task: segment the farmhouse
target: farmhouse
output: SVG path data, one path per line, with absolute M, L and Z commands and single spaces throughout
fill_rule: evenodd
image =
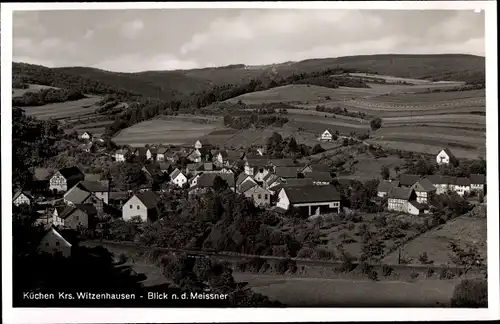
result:
M 388 209 L 392 211 L 396 211 L 401 212 L 408 213 L 409 207 L 408 205 L 410 200 L 416 200 L 416 196 L 415 191 L 411 188 L 394 187 L 389 193 L 388 196 Z
M 329 172 L 313 171 L 305 174 L 304 177 L 307 178 L 312 179 L 314 185 L 329 185 L 333 180 Z
M 157 149 L 156 156 L 156 161 L 161 162 L 161 161 L 165 161 L 165 154 L 167 153 L 168 149 L 164 147 L 161 147 Z
M 50 226 L 45 230 L 42 238 L 38 245 L 37 249 L 38 253 L 46 253 L 54 255 L 60 255 L 64 257 L 71 257 L 72 251 L 72 244 L 67 240 L 52 226 Z
M 178 169 L 176 168 L 170 175 L 170 182 L 180 188 L 182 188 L 187 182 L 188 181 L 186 176 Z
M 198 194 L 202 194 L 207 192 L 212 188 L 215 178 L 219 177 L 226 182 L 228 186 L 231 190 L 235 191 L 235 183 L 234 174 L 230 173 L 203 173 L 194 177 L 191 181 L 189 195 Z
M 129 154 L 129 150 L 126 148 L 122 149 L 118 149 L 115 153 L 114 155 L 116 163 L 117 162 L 125 162 Z
M 471 190 L 471 183 L 469 178 L 461 177 L 457 177 L 454 184 L 453 189 L 458 195 L 462 196 L 465 194 L 470 192 Z
M 399 186 L 399 181 L 382 180 L 379 184 L 378 188 L 377 189 L 377 196 L 381 198 L 383 198 L 387 196 L 392 189 Z
M 248 181 L 243 183 L 240 189 L 240 193 L 246 197 L 251 198 L 256 206 L 270 206 L 270 201 L 271 193 L 257 184 Z
M 145 191 L 136 194 L 129 199 L 122 207 L 122 217 L 124 221 L 129 221 L 133 219 L 138 218 L 144 222 L 157 220 L 158 214 L 157 207 L 160 201 L 160 197 L 155 193 L 151 191 Z
M 438 165 L 441 165 L 446 164 L 444 165 L 451 164 L 456 165 L 458 161 L 449 148 L 444 148 L 446 149 L 443 149 L 438 153 L 436 157 L 436 161 Z
M 453 190 L 453 187 L 455 180 L 453 177 L 438 175 L 430 175 L 426 177 L 433 185 L 436 189 L 436 194 L 441 194 L 446 193 L 449 189 Z
M 429 203 L 432 198 L 432 197 L 436 192 L 436 188 L 435 188 L 430 180 L 426 178 L 424 178 L 419 180 L 411 187 L 415 192 L 417 197 L 416 199 L 418 203 L 425 204 Z
M 88 141 L 93 139 L 93 134 L 90 132 L 86 131 L 84 132 L 80 135 L 80 139 L 85 140 L 87 140 Z
M 31 195 L 28 191 L 22 191 L 20 190 L 16 192 L 13 197 L 13 203 L 15 206 L 26 205 L 31 205 L 33 201 L 33 197 Z
M 80 181 L 84 180 L 84 173 L 82 173 L 78 167 L 70 167 L 61 169 L 54 174 L 50 179 L 49 184 L 49 190 L 56 192 L 66 192 L 70 188 L 77 184 Z
M 482 174 L 472 174 L 469 176 L 470 182 L 470 189 L 471 191 L 480 192 L 485 192 L 486 178 L 486 176 Z
M 320 140 L 323 141 L 332 141 L 333 139 L 333 133 L 332 131 L 327 129 L 320 135 Z
M 257 184 L 255 180 L 249 175 L 245 173 L 242 173 L 237 177 L 236 182 L 236 190 L 241 193 L 242 193 L 241 188 L 242 185 L 246 183 L 250 183 L 254 185 L 256 185 Z
M 399 180 L 399 186 L 402 187 L 411 187 L 421 178 L 419 175 L 405 174 L 401 174 Z
M 53 225 L 72 229 L 77 230 L 81 228 L 94 228 L 95 224 L 95 218 L 97 215 L 97 209 L 91 204 L 77 204 L 73 206 L 60 206 L 55 208 L 52 221 Z
M 278 198 L 277 207 L 282 209 L 287 210 L 292 206 L 299 209 L 299 213 L 309 216 L 322 214 L 334 210 L 338 213 L 340 209 L 340 195 L 334 186 L 316 186 L 296 186 L 283 188 L 279 191 Z

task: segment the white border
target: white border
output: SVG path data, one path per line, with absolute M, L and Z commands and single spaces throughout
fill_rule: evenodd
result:
M 1 88 L 2 156 L 2 225 L 4 232 L 2 236 L 3 290 L 3 314 L 5 323 L 96 323 L 210 322 L 237 322 L 242 320 L 259 322 L 298 321 L 365 321 L 492 320 L 500 318 L 499 305 L 499 272 L 499 208 L 496 194 L 499 190 L 498 181 L 498 138 L 497 50 L 496 46 L 497 32 L 496 1 L 427 1 L 333 2 L 320 1 L 316 2 L 239 2 L 217 3 L 213 2 L 181 3 L 14 3 L 1 3 L 1 61 L 2 71 Z M 484 310 L 458 309 L 407 308 L 381 309 L 315 308 L 263 309 L 118 309 L 56 309 L 52 308 L 38 309 L 12 309 L 12 271 L 11 264 L 12 242 L 11 238 L 12 224 L 9 216 L 12 212 L 11 197 L 12 170 L 11 113 L 11 89 L 12 71 L 10 67 L 12 59 L 12 10 L 123 9 L 159 9 L 161 8 L 288 8 L 311 9 L 453 9 L 486 9 L 486 29 L 487 127 L 487 139 L 488 189 L 491 194 L 488 203 L 488 280 L 489 308 Z

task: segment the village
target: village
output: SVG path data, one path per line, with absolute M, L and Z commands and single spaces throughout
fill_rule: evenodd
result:
M 109 179 L 102 174 L 85 173 L 76 166 L 55 170 L 38 168 L 33 171 L 34 177 L 31 186 L 17 191 L 13 197 L 13 204 L 17 206 L 28 205 L 35 207 L 40 216 L 36 223 L 45 225 L 48 231 L 39 248 L 42 252 L 59 253 L 70 257 L 72 244 L 61 235 L 60 230 L 95 230 L 106 214 L 124 221 L 152 222 L 164 216 L 157 213 L 161 194 L 178 191 L 184 192 L 189 199 L 206 194 L 213 189 L 214 183 L 218 181 L 224 183 L 230 190 L 251 200 L 255 206 L 284 215 L 292 209 L 303 218 L 314 218 L 344 212 L 346 207 L 342 206 L 340 194 L 334 183 L 349 183 L 344 179 L 335 179 L 328 164 L 316 163 L 302 164 L 291 158 L 274 159 L 266 156 L 264 148 L 258 148 L 249 153 L 233 150 L 220 150 L 204 140 L 197 140 L 194 144 L 178 147 L 150 146 L 134 148 L 123 147 L 111 152 L 104 152 L 117 164 L 127 163 L 132 159 L 143 161 L 142 173 L 147 181 L 125 191 L 113 191 Z M 400 174 L 398 179 L 380 180 L 374 201 L 389 211 L 405 213 L 416 217 L 430 212 L 432 197 L 451 191 L 461 196 L 473 194 L 485 196 L 486 177 L 482 174 L 472 174 L 468 177 L 455 177 L 436 175 L 421 176 L 412 174 Z M 81 150 L 90 153 L 100 139 L 84 131 L 79 137 Z M 449 149 L 443 149 L 436 156 L 436 165 L 456 164 L 458 160 Z M 152 178 L 167 176 L 168 181 L 159 188 L 153 189 Z M 327 130 L 320 136 L 319 141 L 331 141 L 331 133 Z

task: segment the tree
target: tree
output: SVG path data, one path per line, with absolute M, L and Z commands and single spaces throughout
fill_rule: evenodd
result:
M 420 263 L 425 265 L 429 264 L 433 264 L 435 262 L 431 260 L 429 260 L 427 253 L 428 252 L 423 252 L 419 257 L 419 261 Z
M 483 279 L 463 279 L 455 288 L 451 300 L 451 306 L 454 307 L 475 308 L 484 307 L 488 307 L 488 289 L 487 280 Z
M 381 167 L 381 171 L 380 172 L 382 179 L 387 180 L 388 180 L 390 176 L 390 172 L 389 168 L 385 165 Z
M 216 176 L 213 181 L 212 188 L 217 192 L 221 192 L 227 189 L 228 187 L 227 181 L 226 181 L 219 176 Z
M 372 130 L 376 130 L 380 128 L 381 128 L 382 124 L 382 119 L 378 117 L 376 117 L 370 121 L 370 126 Z
M 473 268 L 481 266 L 484 260 L 475 246 L 473 247 L 469 246 L 467 250 L 463 249 L 454 242 L 450 242 L 449 246 L 452 251 L 451 258 L 453 263 L 454 263 L 458 266 L 465 268 L 465 274 Z
M 318 154 L 324 152 L 325 150 L 319 143 L 315 145 L 312 150 L 312 154 Z

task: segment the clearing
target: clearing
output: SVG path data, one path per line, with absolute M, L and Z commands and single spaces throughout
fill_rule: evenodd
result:
M 28 84 L 28 88 L 24 89 L 20 89 L 14 88 L 12 90 L 12 97 L 21 97 L 26 93 L 32 92 L 31 93 L 40 91 L 44 89 L 51 89 L 49 88 L 56 89 L 60 89 L 58 88 L 49 86 L 34 84 Z
M 435 265 L 452 264 L 450 257 L 451 250 L 449 247 L 449 242 L 454 241 L 461 245 L 466 244 L 476 246 L 483 257 L 486 258 L 487 252 L 486 235 L 487 231 L 487 222 L 486 218 L 475 218 L 465 215 L 463 215 L 447 222 L 437 228 L 425 233 L 402 246 L 402 254 L 407 258 L 411 258 L 414 264 L 418 263 L 419 256 L 425 251 L 428 255 L 428 259 L 434 261 Z M 398 256 L 398 252 L 395 251 L 384 258 L 383 262 L 391 263 L 393 262 L 397 263 Z
M 103 98 L 96 96 L 91 96 L 87 95 L 87 97 L 79 100 L 48 104 L 40 106 L 32 106 L 22 107 L 27 116 L 32 116 L 39 119 L 53 119 L 57 120 L 75 117 L 77 116 L 90 115 L 95 114 L 95 109 L 99 107 L 95 104 Z

